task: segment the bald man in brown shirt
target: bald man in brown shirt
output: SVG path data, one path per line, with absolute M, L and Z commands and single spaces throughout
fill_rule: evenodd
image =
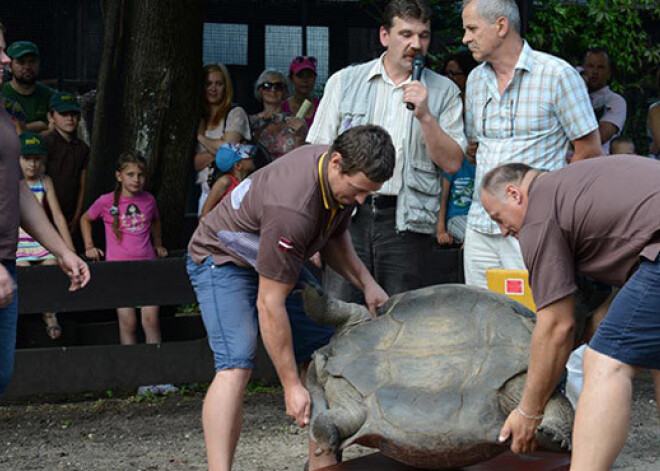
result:
M 536 447 L 534 435 L 547 402 L 562 375 L 567 358 L 573 347 L 576 324 L 573 313 L 577 288 L 576 273 L 587 275 L 599 282 L 622 287 L 614 299 L 601 308 L 596 319 L 604 317 L 590 341 L 584 356 L 585 384 L 578 406 L 574 434 L 571 470 L 605 471 L 610 469 L 625 442 L 630 419 L 632 380 L 641 367 L 650 369 L 655 383 L 656 396 L 660 405 L 660 216 L 660 162 L 637 156 L 624 155 L 579 162 L 563 169 L 548 173 L 539 172 L 523 164 L 511 164 L 498 167 L 487 174 L 482 185 L 482 202 L 489 215 L 499 226 L 504 236 L 511 235 L 518 238 L 529 274 L 534 299 L 538 309 L 536 326 L 533 334 L 527 381 L 519 407 L 522 412 L 512 411 L 502 430 L 500 439 L 512 438 L 511 450 L 517 453 L 527 453 Z

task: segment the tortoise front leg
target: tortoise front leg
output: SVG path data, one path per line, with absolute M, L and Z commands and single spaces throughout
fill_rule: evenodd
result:
M 345 440 L 358 432 L 366 420 L 367 412 L 363 404 L 363 397 L 343 378 L 329 377 L 325 386 L 325 395 L 330 406 L 325 411 L 320 411 L 312 421 L 311 434 L 318 445 L 317 454 L 324 453 L 331 453 L 336 454 L 340 449 L 340 444 Z

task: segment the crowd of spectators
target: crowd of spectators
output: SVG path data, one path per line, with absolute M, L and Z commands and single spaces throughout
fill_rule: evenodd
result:
M 229 71 L 224 64 L 210 64 L 204 67 L 203 112 L 199 122 L 196 151 L 193 161 L 201 191 L 197 214 L 204 216 L 256 167 L 252 156 L 257 148 L 271 161 L 304 144 L 321 102 L 320 97 L 314 95 L 317 73 L 317 58 L 309 56 L 297 56 L 291 61 L 287 74 L 273 69 L 264 70 L 254 84 L 254 96 L 264 106 L 260 112 L 250 115 L 234 99 L 234 89 Z M 53 90 L 39 81 L 40 52 L 37 45 L 29 41 L 16 41 L 8 47 L 10 79 L 3 84 L 1 94 L 22 143 L 38 140 L 40 144 L 32 146 L 39 152 L 20 158 L 25 178 L 50 215 L 61 235 L 70 246 L 82 247 L 79 225 L 82 213 L 89 152 L 89 145 L 80 137 L 81 109 L 75 94 Z M 436 192 L 439 208 L 434 238 L 441 245 L 462 245 L 469 227 L 477 224 L 476 213 L 471 224 L 467 221 L 473 193 L 486 169 L 477 158 L 479 133 L 467 125 L 468 141 L 457 173 L 442 172 Z M 595 48 L 586 52 L 583 62 L 575 67 L 584 79 L 604 153 L 635 154 L 634 143 L 623 133 L 626 117 L 626 101 L 608 87 L 615 67 L 605 48 Z M 446 56 L 441 73 L 456 85 L 464 117 L 472 120 L 472 101 L 466 99 L 468 77 L 478 63 L 467 49 Z M 21 229 L 21 244 L 17 253 L 19 264 L 52 263 L 53 258 Z M 326 99 L 323 121 L 313 130 L 309 142 L 326 142 L 348 123 L 327 124 L 334 111 L 328 106 L 339 106 L 336 97 L 333 103 Z M 650 105 L 648 116 L 649 157 L 660 158 L 660 101 Z M 48 335 L 55 340 L 62 331 L 55 313 L 45 313 Z M 399 111 L 378 109 L 384 118 L 372 118 L 372 122 L 381 122 L 396 139 L 398 131 L 386 123 Z M 376 206 L 386 200 L 381 196 L 396 195 L 399 191 L 395 179 L 373 198 Z M 340 73 L 328 82 L 325 95 L 335 95 Z M 396 287 L 395 291 L 417 287 L 419 282 L 409 283 Z M 24 251 L 32 242 L 36 244 L 31 255 Z M 486 131 L 486 115 L 477 130 Z M 572 145 L 568 160 L 580 149 Z M 402 266 L 394 262 L 393 270 L 399 271 Z M 356 231 L 364 231 L 355 219 Z M 523 110 L 510 110 L 519 115 Z
M 390 134 L 396 154 L 393 177 L 369 196 L 353 216 L 349 232 L 357 254 L 375 279 L 389 295 L 424 286 L 422 271 L 432 242 L 465 247 L 465 283 L 487 287 L 486 271 L 493 268 L 526 269 L 517 240 L 501 237 L 500 229 L 481 205 L 479 189 L 486 174 L 504 163 L 521 162 L 550 172 L 582 159 L 609 154 L 635 154 L 634 142 L 624 134 L 627 114 L 626 99 L 609 88 L 616 66 L 605 48 L 588 49 L 581 63 L 572 65 L 561 59 L 535 50 L 521 37 L 519 19 L 513 2 L 505 2 L 496 19 L 479 10 L 478 2 L 464 2 L 465 48 L 447 56 L 439 73 L 426 68 L 417 81 L 410 75 L 412 56 L 429 52 L 431 10 L 420 1 L 390 1 L 379 37 L 385 52 L 378 58 L 342 69 L 329 78 L 322 97 L 316 96 L 317 58 L 303 55 L 293 58 L 287 71 L 265 69 L 253 84 L 254 96 L 264 109 L 251 115 L 236 101 L 230 70 L 223 64 L 209 64 L 203 68 L 202 110 L 197 131 L 197 146 L 192 161 L 201 190 L 197 213 L 203 219 L 256 169 L 308 143 L 329 145 L 347 129 L 366 124 L 378 124 Z M 144 190 L 145 161 L 131 152 L 118 158 L 115 191 L 102 196 L 88 208 L 83 207 L 90 148 L 80 136 L 81 107 L 75 94 L 51 89 L 39 81 L 40 52 L 36 43 L 20 40 L 6 47 L 9 72 L 0 92 L 4 107 L 20 140 L 20 164 L 26 184 L 50 218 L 68 250 L 83 247 L 88 260 L 134 260 L 168 256 L 162 242 L 156 199 Z M 19 266 L 55 263 L 55 256 L 21 226 L 15 258 Z M 323 278 L 324 288 L 333 296 L 349 301 L 360 301 L 363 294 L 326 265 Z M 132 306 L 117 309 L 121 344 L 136 343 L 137 313 Z M 660 159 L 660 100 L 648 109 L 649 158 Z M 159 306 L 142 306 L 141 319 L 147 343 L 160 343 Z M 47 335 L 55 341 L 63 333 L 55 312 L 42 313 Z M 105 225 L 106 249 L 95 246 L 90 225 L 99 218 Z M 480 34 L 480 27 L 499 27 L 497 41 Z M 525 417 L 512 414 L 507 424 L 513 431 Z M 152 393 L 174 391 L 171 385 L 147 386 Z

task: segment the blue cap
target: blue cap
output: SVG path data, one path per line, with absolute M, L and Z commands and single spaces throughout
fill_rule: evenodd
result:
M 235 163 L 243 159 L 250 158 L 252 157 L 252 153 L 254 146 L 250 145 L 236 144 L 224 143 L 218 150 L 216 154 L 216 165 L 219 170 L 224 173 L 229 171 L 233 167 Z

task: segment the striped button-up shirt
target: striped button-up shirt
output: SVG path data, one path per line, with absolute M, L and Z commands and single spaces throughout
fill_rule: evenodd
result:
M 368 76 L 368 80 L 375 80 L 376 88 L 376 98 L 371 123 L 382 127 L 387 130 L 391 137 L 395 150 L 395 166 L 392 178 L 383 184 L 377 194 L 386 195 L 396 195 L 400 192 L 402 185 L 404 160 L 407 135 L 413 118 L 413 113 L 407 109 L 403 99 L 403 86 L 411 82 L 411 76 L 397 86 L 388 76 L 383 63 L 386 53 L 382 53 L 380 60 L 375 62 Z M 319 144 L 331 144 L 337 135 L 336 130 L 338 126 L 336 122 L 338 115 L 327 112 L 328 109 L 339 110 L 342 96 L 342 71 L 339 71 L 328 80 L 323 97 L 313 124 L 307 136 L 307 142 Z
M 549 171 L 566 166 L 570 142 L 585 136 L 598 128 L 585 83 L 576 70 L 566 62 L 551 55 L 533 50 L 525 41 L 516 65 L 514 75 L 502 94 L 500 94 L 496 77 L 491 65 L 486 62 L 473 70 L 468 79 L 466 89 L 466 133 L 470 142 L 478 142 L 475 194 L 468 218 L 468 226 L 475 231 L 488 234 L 498 234 L 499 229 L 486 213 L 480 202 L 480 188 L 483 177 L 492 169 L 502 164 L 518 162 Z

